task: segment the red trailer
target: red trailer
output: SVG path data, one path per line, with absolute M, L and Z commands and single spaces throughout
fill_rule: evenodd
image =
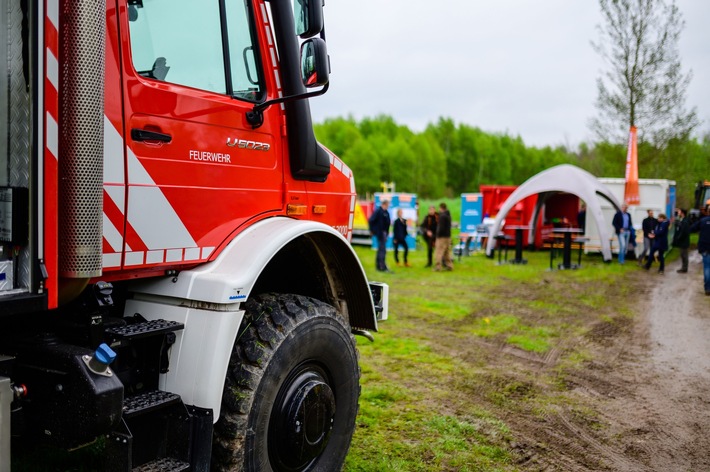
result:
M 559 193 L 548 197 L 538 218 L 534 244 L 536 248 L 541 248 L 554 227 L 578 227 L 579 197 L 566 193 Z M 483 195 L 483 213 L 484 217 L 494 218 L 510 195 L 516 190 L 518 186 L 502 185 L 480 185 L 480 191 Z M 506 216 L 503 231 L 506 235 L 514 237 L 514 230 L 506 228 L 512 226 L 529 226 L 538 200 L 538 195 L 532 195 L 518 202 L 509 212 Z M 524 234 L 524 240 L 528 241 L 528 230 Z M 512 245 L 513 241 L 508 239 L 508 244 Z
M 517 189 L 517 186 L 507 185 L 481 185 L 479 190 L 483 195 L 483 212 L 484 218 L 494 218 L 510 195 Z M 525 226 L 529 225 L 531 219 L 537 202 L 537 194 L 526 198 L 517 203 L 510 211 L 506 217 L 503 232 L 511 237 L 515 237 L 515 231 L 511 229 L 507 229 L 506 226 Z M 542 244 L 537 235 L 535 245 L 538 246 Z M 528 241 L 528 231 L 526 230 L 524 234 L 524 240 Z M 507 241 L 511 245 L 515 243 L 512 239 Z

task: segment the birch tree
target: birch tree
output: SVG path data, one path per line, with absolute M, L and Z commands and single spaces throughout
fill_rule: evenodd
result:
M 640 138 L 662 148 L 672 139 L 687 139 L 692 131 L 699 125 L 696 109 L 686 110 L 685 101 L 687 87 L 692 77 L 692 72 L 683 73 L 678 48 L 678 40 L 684 27 L 681 13 L 673 0 L 668 3 L 664 0 L 599 0 L 603 20 L 598 26 L 599 40 L 592 43 L 593 48 L 601 55 L 608 67 L 597 80 L 598 94 L 596 104 L 598 115 L 590 121 L 590 127 L 600 140 L 621 143 L 627 139 L 629 126 L 637 126 Z

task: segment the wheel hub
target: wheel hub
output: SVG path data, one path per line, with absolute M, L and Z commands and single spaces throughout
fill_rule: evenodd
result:
M 270 436 L 271 452 L 277 456 L 277 462 L 283 466 L 284 470 L 305 470 L 311 462 L 321 454 L 327 445 L 333 427 L 336 405 L 334 393 L 322 375 L 313 369 L 299 372 L 285 387 L 280 396 L 281 401 L 275 405 L 276 420 Z

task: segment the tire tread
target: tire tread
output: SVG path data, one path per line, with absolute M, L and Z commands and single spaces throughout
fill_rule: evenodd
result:
M 323 316 L 336 321 L 349 333 L 351 329 L 333 307 L 316 299 L 290 294 L 267 293 L 250 298 L 245 304 L 245 315 L 233 349 L 225 382 L 221 416 L 214 428 L 212 470 L 219 471 L 231 471 L 240 470 L 245 458 L 244 446 L 246 441 L 249 417 L 256 391 L 272 356 L 290 333 L 298 326 L 309 319 Z M 350 334 L 350 340 L 355 346 L 354 336 Z M 356 358 L 359 362 L 359 352 L 355 349 Z M 358 361 L 357 373 L 359 381 L 360 371 Z M 358 380 L 358 398 L 360 389 Z

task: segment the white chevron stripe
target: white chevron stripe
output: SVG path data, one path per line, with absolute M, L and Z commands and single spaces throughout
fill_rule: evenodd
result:
M 196 247 L 196 243 L 170 203 L 148 173 L 130 148 L 126 151 L 128 155 L 129 182 L 130 186 L 128 193 L 128 221 L 148 248 L 152 250 L 173 248 Z M 182 260 L 182 255 L 176 260 Z
M 123 238 L 121 234 L 116 228 L 107 216 L 104 213 L 103 218 L 103 236 L 106 240 L 111 248 L 115 252 L 121 252 L 122 248 Z
M 58 29 L 59 25 L 59 5 L 58 7 L 59 0 L 47 0 L 47 17 L 55 28 Z
M 151 177 L 144 168 L 134 153 L 130 148 L 127 148 L 128 162 L 128 180 L 131 185 L 155 185 L 155 183 Z
M 48 79 L 55 89 L 58 89 L 59 85 L 59 73 L 58 69 L 59 67 L 57 58 L 54 55 L 50 49 L 46 49 L 46 75 Z
M 104 114 L 104 173 L 103 175 L 104 183 L 117 183 L 124 184 L 124 179 L 123 138 L 108 118 Z M 123 204 L 119 205 L 122 209 Z
M 54 158 L 57 159 L 58 157 L 58 124 L 51 115 L 47 111 L 46 116 L 46 146 Z
M 112 202 L 117 206 L 121 213 L 121 214 L 125 216 L 124 198 L 125 198 L 124 192 L 125 192 L 124 188 L 120 186 L 110 186 L 105 185 L 104 189 L 111 199 Z
M 159 187 L 151 187 L 131 186 L 129 190 L 128 221 L 146 246 L 151 250 L 175 248 L 196 247 L 197 245 L 173 208 L 162 192 Z

